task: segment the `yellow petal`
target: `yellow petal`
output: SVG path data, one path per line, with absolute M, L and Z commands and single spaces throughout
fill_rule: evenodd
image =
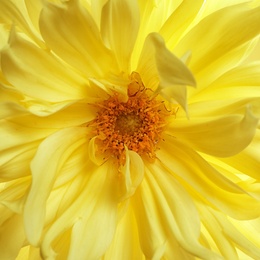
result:
M 81 213 L 76 220 L 72 230 L 71 239 L 71 244 L 69 252 L 68 259 L 99 259 L 105 252 L 109 246 L 113 238 L 116 227 L 117 213 L 117 205 L 118 201 L 115 195 L 115 168 L 110 164 L 106 164 L 101 167 L 97 167 L 95 171 L 91 174 L 90 180 L 85 189 L 88 196 L 85 197 L 85 202 L 81 206 L 82 210 Z
M 79 219 L 75 224 L 73 228 L 72 235 L 71 247 L 68 259 L 75 259 L 76 257 L 92 259 L 97 259 L 103 255 L 111 242 L 116 226 L 116 217 L 114 213 L 117 209 L 112 208 L 110 204 L 106 205 L 107 200 L 105 200 L 105 203 L 99 202 L 97 207 L 89 219 Z M 94 238 L 92 237 L 95 233 Z
M 205 2 L 206 1 L 200 0 L 195 1 L 191 0 L 184 0 L 178 7 L 171 15 L 163 25 L 159 32 L 165 40 L 167 46 L 172 50 L 178 42 L 180 38 L 185 31 L 190 25 L 191 23 L 198 14 L 198 13 L 203 6 Z
M 31 24 L 27 14 L 25 10 L 23 1 L 15 1 L 16 3 L 12 1 L 8 0 L 1 0 L 0 5 L 0 21 L 10 26 L 14 24 L 16 26 L 23 32 L 27 34 L 32 40 L 40 46 L 44 47 L 44 44 L 40 38 L 40 36 L 33 26 Z
M 174 121 L 174 122 L 170 128 L 166 130 L 168 134 L 174 136 L 179 139 L 188 144 L 196 150 L 212 155 L 220 157 L 225 157 L 234 155 L 242 151 L 246 147 L 248 146 L 255 134 L 256 128 L 259 120 L 253 115 L 249 108 L 247 108 L 245 115 L 229 115 L 213 118 L 212 119 L 204 118 L 199 119 L 195 118 L 191 120 Z
M 27 114 L 27 111 L 22 107 L 16 103 L 11 101 L 7 101 L 5 102 L 1 102 L 0 105 L 0 119 L 5 119 L 10 118 L 15 116 L 19 116 L 25 114 Z
M 214 259 L 218 259 L 218 256 L 208 250 L 201 245 L 198 240 L 200 233 L 200 223 L 197 211 L 189 195 L 182 187 L 179 182 L 170 175 L 165 168 L 162 168 L 160 164 L 156 163 L 152 165 L 147 165 L 145 178 L 137 193 L 135 212 L 139 228 L 143 230 L 140 236 L 141 246 L 147 258 L 152 258 L 158 249 L 163 247 L 167 244 L 167 240 L 176 239 L 178 245 L 190 253 L 202 258 Z M 161 254 L 157 259 L 164 256 L 164 250 L 160 250 Z
M 21 116 L 19 119 L 5 120 L 1 120 L 0 123 L 1 128 L 0 129 L 0 134 L 2 138 L 1 147 L 1 149 L 5 150 L 6 149 L 14 149 L 21 145 L 22 145 L 43 139 L 44 138 L 55 131 L 55 129 L 38 129 L 36 132 L 35 130 L 32 126 L 33 122 L 28 122 L 32 117 L 27 118 L 28 121 L 23 122 Z M 21 121 L 18 120 L 21 119 Z
M 252 257 L 254 259 L 259 259 L 260 257 L 260 248 L 258 247 L 248 239 L 241 233 L 239 232 L 237 228 L 230 223 L 226 217 L 222 213 L 211 210 L 214 214 L 216 219 L 221 226 L 224 234 L 230 239 L 231 239 L 236 246 L 242 251 L 246 253 L 247 255 Z M 255 229 L 254 232 L 255 234 Z
M 228 259 L 239 260 L 238 255 L 236 251 L 236 249 L 234 245 L 225 234 L 222 229 L 222 225 L 218 223 L 217 219 L 215 217 L 208 208 L 207 205 L 202 205 L 202 204 L 198 207 L 200 214 L 201 220 L 204 225 L 216 244 L 224 259 Z
M 83 8 L 77 0 L 70 0 L 72 1 L 64 2 L 62 6 L 55 5 L 45 1 L 45 5 L 41 13 L 39 24 L 40 24 L 40 29 L 44 39 L 50 48 L 68 63 L 76 68 L 88 77 L 89 76 L 96 77 L 101 76 L 112 68 L 113 60 L 110 52 L 103 46 L 98 29 L 94 21 L 86 9 Z
M 112 260 L 110 259 L 117 260 L 134 260 L 132 259 L 144 260 L 145 258 L 140 247 L 139 239 L 138 230 L 135 218 L 132 207 L 128 207 L 127 211 L 123 217 L 118 221 L 115 235 L 111 244 L 109 248 L 106 252 L 104 256 L 104 260 Z
M 204 19 L 196 26 L 179 42 L 174 51 L 178 55 L 183 55 L 187 50 L 191 50 L 192 54 L 190 65 L 191 70 L 196 74 L 207 67 L 214 61 L 220 58 L 237 47 L 241 46 L 258 35 L 260 32 L 259 22 L 260 24 L 260 7 L 252 9 L 248 7 L 248 3 L 245 4 L 235 5 L 220 10 L 210 15 Z
M 134 46 L 138 31 L 139 27 L 139 10 L 138 5 L 136 0 L 129 1 L 125 0 L 109 0 L 102 10 L 101 27 L 101 31 L 103 39 L 114 52 L 120 71 L 131 73 L 130 68 L 131 54 Z
M 239 171 L 257 180 L 259 179 L 260 160 L 259 156 L 260 150 L 260 129 L 257 129 L 256 134 L 251 144 L 242 152 L 235 156 L 228 158 L 222 158 L 221 161 L 222 161 L 235 168 L 235 172 Z
M 5 259 L 7 260 L 11 259 L 15 259 L 24 243 L 26 240 L 22 221 L 22 217 L 16 214 L 14 214 L 14 215 L 1 225 L 0 230 L 1 228 L 0 245 L 1 259 Z M 2 215 L 2 210 L 1 213 Z
M 86 129 L 82 127 L 80 128 L 66 128 L 52 135 L 41 143 L 36 154 L 31 163 L 32 179 L 32 184 L 26 203 L 25 202 L 24 215 L 25 228 L 28 239 L 32 245 L 37 245 L 41 236 L 42 231 L 44 224 L 46 201 L 48 198 L 51 191 L 60 168 L 71 153 L 86 141 Z
M 259 216 L 260 212 L 260 206 L 258 202 L 234 183 L 229 180 L 222 174 L 215 169 L 193 150 L 183 144 L 173 137 L 165 136 L 165 142 L 160 142 L 160 150 L 157 152 L 157 156 L 163 165 L 174 175 L 178 176 L 183 185 L 189 185 L 191 189 L 195 191 L 199 194 L 213 207 L 215 207 L 227 214 L 237 219 L 250 219 Z
M 158 1 L 153 1 L 139 0 L 138 3 L 140 11 L 140 20 L 141 18 L 139 33 L 137 38 L 135 47 L 133 51 L 133 68 L 136 68 L 141 51 L 145 40 L 146 36 L 153 32 L 158 32 L 167 19 L 172 13 L 180 4 L 183 0 L 178 0 L 174 1 L 170 0 Z
M 254 63 L 241 65 L 227 72 L 210 84 L 205 88 L 189 98 L 189 102 L 207 101 L 212 100 L 237 99 L 243 99 L 256 97 L 260 97 L 260 72 L 259 68 L 260 66 L 260 62 L 256 62 Z
M 39 31 L 39 20 L 40 14 L 42 7 L 42 1 L 40 0 L 24 0 L 28 13 L 29 16 L 31 21 L 35 28 Z
M 32 142 L 34 143 L 29 143 L 9 149 L 1 150 L 0 167 L 0 180 L 5 180 L 3 181 L 11 180 L 29 175 L 30 171 L 29 164 L 34 155 L 36 150 L 39 143 L 37 142 Z
M 31 43 L 26 41 L 19 37 L 15 31 L 11 31 L 10 47 L 5 49 L 1 54 L 1 65 L 3 73 L 9 82 L 14 85 L 16 89 L 20 91 L 24 94 L 37 99 L 53 102 L 70 101 L 70 100 L 83 98 L 86 93 L 83 83 L 83 79 L 72 71 L 68 69 L 50 53 L 40 49 Z
M 196 86 L 195 80 L 192 74 L 183 62 L 171 53 L 166 47 L 164 41 L 160 35 L 155 33 L 153 33 L 148 36 L 144 45 L 137 70 L 140 74 L 147 88 L 154 88 L 158 87 L 157 92 L 162 94 L 166 98 L 171 102 L 173 98 L 186 110 L 186 85 L 192 86 Z M 156 78 L 158 78 L 160 82 L 156 82 Z M 155 82 L 151 84 L 150 82 L 154 81 L 155 78 Z
M 130 151 L 125 146 L 126 152 L 126 160 L 125 165 L 120 167 L 119 171 L 122 176 L 120 176 L 119 184 L 119 192 L 120 200 L 124 200 L 130 197 L 134 194 L 136 190 L 139 186 L 143 179 L 144 173 L 144 166 L 143 162 L 141 158 L 136 152 Z

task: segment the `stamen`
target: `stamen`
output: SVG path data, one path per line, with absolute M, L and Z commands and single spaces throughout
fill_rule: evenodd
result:
M 96 104 L 99 109 L 96 119 L 90 124 L 94 129 L 94 134 L 98 137 L 96 142 L 98 147 L 98 153 L 103 154 L 106 159 L 111 156 L 116 158 L 120 164 L 124 164 L 125 160 L 125 146 L 130 150 L 137 152 L 140 156 L 148 156 L 148 158 L 153 159 L 156 157 L 155 153 L 158 144 L 161 139 L 161 134 L 166 124 L 166 118 L 173 113 L 169 112 L 162 101 L 156 99 L 156 97 L 151 98 L 148 94 L 151 90 L 145 88 L 138 73 L 134 72 L 130 76 L 131 82 L 128 87 L 128 99 L 125 103 L 120 101 L 117 93 L 100 103 Z

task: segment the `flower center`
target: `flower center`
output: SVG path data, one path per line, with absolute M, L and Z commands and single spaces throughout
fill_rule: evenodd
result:
M 98 149 L 98 153 L 102 154 L 105 159 L 112 156 L 118 159 L 120 164 L 123 164 L 125 160 L 125 151 L 126 147 L 130 150 L 137 152 L 141 156 L 146 155 L 150 158 L 154 159 L 158 143 L 161 139 L 161 134 L 166 123 L 166 117 L 172 113 L 167 110 L 163 102 L 156 99 L 156 97 L 150 97 L 148 93 L 154 93 L 150 90 L 145 88 L 138 73 L 134 72 L 131 75 L 131 82 L 128 87 L 128 98 L 127 102 L 121 102 L 117 93 L 100 103 L 95 105 L 99 108 L 96 119 L 90 124 L 95 128 L 94 132 L 97 137 L 96 142 Z

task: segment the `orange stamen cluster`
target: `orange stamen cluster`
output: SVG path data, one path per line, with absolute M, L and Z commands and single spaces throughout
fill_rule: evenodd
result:
M 158 101 L 155 97 L 151 98 L 147 95 L 148 90 L 144 87 L 139 75 L 134 72 L 131 76 L 132 80 L 128 87 L 128 98 L 127 102 L 121 102 L 117 93 L 106 100 L 98 104 L 96 104 L 100 109 L 95 120 L 91 125 L 95 127 L 95 135 L 98 136 L 97 142 L 98 148 L 98 152 L 107 156 L 113 156 L 119 159 L 120 164 L 125 162 L 125 147 L 142 155 L 146 154 L 151 158 L 155 158 L 155 152 L 157 145 L 161 138 L 161 133 L 166 123 L 165 120 L 165 116 L 170 114 L 166 109 L 162 101 Z

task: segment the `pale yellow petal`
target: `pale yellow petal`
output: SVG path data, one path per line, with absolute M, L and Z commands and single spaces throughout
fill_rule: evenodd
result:
M 257 180 L 259 180 L 260 159 L 259 155 L 260 153 L 260 129 L 257 129 L 256 134 L 252 142 L 244 151 L 237 155 L 229 158 L 224 158 L 220 160 L 233 167 L 234 167 L 235 171 L 239 171 Z
M 72 153 L 81 145 L 86 141 L 86 129 L 82 127 L 77 128 L 66 128 L 52 135 L 42 142 L 31 164 L 32 177 L 32 185 L 24 209 L 24 217 L 25 227 L 28 239 L 32 245 L 37 245 L 41 236 L 42 231 L 44 224 L 46 201 L 48 198 L 60 168 L 64 163 L 68 157 Z
M 212 118 L 194 118 L 190 120 L 184 120 L 174 121 L 166 131 L 170 135 L 174 136 L 186 143 L 196 150 L 212 155 L 220 157 L 225 157 L 234 155 L 240 152 L 247 147 L 254 137 L 258 122 L 258 120 L 252 113 L 248 107 L 244 115 L 229 115 Z
M 108 247 L 112 240 L 116 225 L 117 205 L 118 201 L 115 189 L 115 168 L 110 162 L 97 167 L 93 163 L 89 163 L 80 173 L 80 182 L 77 182 L 78 190 L 75 186 L 70 188 L 74 190 L 74 194 L 68 194 L 63 198 L 61 203 L 58 199 L 57 203 L 62 204 L 63 210 L 56 213 L 55 220 L 45 234 L 41 248 L 44 258 L 53 257 L 60 252 L 54 252 L 63 246 L 58 243 L 55 247 L 52 242 L 61 236 L 67 236 L 66 231 L 72 228 L 70 248 L 68 254 L 68 259 L 97 259 L 102 256 Z M 66 206 L 66 197 L 70 199 L 71 195 L 75 198 Z M 95 233 L 95 239 L 92 238 Z M 70 193 L 70 189 L 66 192 Z
M 206 87 L 202 89 L 190 97 L 189 100 L 191 103 L 196 102 L 213 100 L 236 99 L 243 99 L 247 98 L 260 97 L 260 62 L 257 62 L 249 64 L 243 64 L 227 72 L 214 81 Z
M 161 94 L 170 101 L 175 100 L 186 110 L 186 85 L 192 86 L 196 85 L 194 77 L 190 71 L 183 62 L 171 53 L 166 47 L 163 38 L 159 34 L 153 33 L 148 36 L 144 45 L 137 70 L 142 76 L 142 79 L 146 87 L 156 89 L 157 87 L 157 92 Z
M 219 250 L 224 258 L 225 259 L 239 260 L 237 252 L 235 246 L 225 234 L 225 231 L 224 233 L 221 225 L 220 225 L 215 217 L 210 211 L 207 206 L 208 205 L 199 205 L 198 209 L 199 209 L 201 220 L 203 224 L 213 239 Z
M 222 228 L 223 232 L 228 238 L 232 240 L 235 245 L 242 251 L 246 253 L 247 255 L 252 257 L 254 259 L 259 259 L 260 257 L 260 248 L 255 244 L 245 237 L 244 234 L 240 233 L 238 229 L 229 222 L 226 216 L 225 216 L 221 213 L 214 210 L 210 210 L 214 213 L 215 217 L 219 224 Z
M 113 60 L 110 53 L 103 44 L 97 26 L 87 10 L 82 7 L 77 0 L 71 0 L 60 6 L 45 2 L 45 5 L 41 13 L 39 24 L 40 24 L 40 29 L 44 39 L 50 48 L 68 63 L 76 68 L 85 75 L 94 77 L 103 76 L 106 72 L 112 70 L 111 65 L 113 65 Z
M 130 73 L 132 71 L 130 69 L 131 55 L 135 42 L 137 35 L 139 27 L 139 11 L 138 4 L 136 0 L 129 1 L 125 0 L 109 0 L 102 10 L 101 26 L 101 30 L 102 36 L 107 45 L 112 49 L 115 54 L 116 59 L 120 70 L 126 73 Z
M 204 198 L 208 204 L 237 219 L 251 219 L 260 215 L 260 207 L 259 202 L 244 191 L 237 185 L 228 179 L 209 164 L 192 149 L 180 142 L 174 137 L 165 136 L 165 142 L 160 142 L 160 149 L 157 153 L 157 157 L 166 168 L 181 181 L 182 185 L 189 185 L 190 189 L 194 191 Z
M 1 146 L 1 150 L 10 149 L 14 149 L 19 146 L 22 145 L 43 139 L 44 138 L 55 131 L 57 129 L 50 129 L 48 128 L 35 130 L 32 126 L 33 121 L 31 124 L 28 121 L 33 117 L 29 117 L 25 122 L 22 121 L 22 117 L 18 118 L 20 119 L 5 120 L 1 120 L 0 123 L 1 128 L 0 129 L 0 134 L 2 138 Z M 21 119 L 20 121 L 18 120 Z
M 34 143 L 30 143 L 19 146 L 1 151 L 0 166 L 0 179 L 1 181 L 5 181 L 12 180 L 18 178 L 23 177 L 30 174 L 30 167 L 29 169 L 30 160 L 32 159 L 39 144 L 39 142 L 32 142 Z
M 41 50 L 31 43 L 24 40 L 14 31 L 11 31 L 10 46 L 1 52 L 1 66 L 4 75 L 10 83 L 14 85 L 16 89 L 20 91 L 24 94 L 37 99 L 52 102 L 68 101 L 82 98 L 86 95 L 86 91 L 83 85 L 84 83 L 83 79 L 71 70 L 65 67 L 63 63 L 59 62 L 52 54 L 47 51 Z
M 203 6 L 205 2 L 204 0 L 196 0 L 198 1 L 190 0 L 184 0 L 178 7 L 171 15 L 163 25 L 159 32 L 161 34 L 165 41 L 168 48 L 172 50 L 178 42 L 185 31 L 187 29 L 198 14 L 200 10 Z
M 120 170 L 119 189 L 119 194 L 120 200 L 124 200 L 134 195 L 134 194 L 136 190 L 139 186 L 143 179 L 144 175 L 144 166 L 143 162 L 141 158 L 136 152 L 130 151 L 126 148 L 126 161 L 124 165 L 120 167 L 119 172 Z
M 42 41 L 40 36 L 33 26 L 31 24 L 29 18 L 28 20 L 28 15 L 25 10 L 25 7 L 23 1 L 17 1 L 17 2 L 9 0 L 1 0 L 0 3 L 0 21 L 10 26 L 14 25 L 18 27 L 21 31 L 27 34 L 33 41 L 39 45 L 39 46 L 44 47 L 44 43 Z
M 115 235 L 111 244 L 107 251 L 102 259 L 107 260 L 123 260 L 121 259 L 128 260 L 134 260 L 132 259 L 144 260 L 145 258 L 142 252 L 140 245 L 137 225 L 136 222 L 132 207 L 130 206 L 124 216 L 118 221 Z
M 200 233 L 200 223 L 198 213 L 188 193 L 182 187 L 179 182 L 170 175 L 165 168 L 162 168 L 160 164 L 156 163 L 152 165 L 147 165 L 145 178 L 137 193 L 135 201 L 136 216 L 139 227 L 142 231 L 140 234 L 140 242 L 145 255 L 149 258 L 155 257 L 156 253 L 160 252 L 160 255 L 157 255 L 156 259 L 159 259 L 164 256 L 166 247 L 168 240 L 175 239 L 179 245 L 181 247 L 190 253 L 203 258 L 220 259 L 218 256 L 208 250 L 201 245 L 198 240 Z M 182 254 L 177 251 L 177 256 Z
M 147 35 L 153 32 L 158 32 L 168 18 L 172 13 L 180 4 L 183 0 L 179 0 L 171 1 L 173 0 L 155 1 L 139 0 L 138 3 L 140 11 L 140 27 L 139 32 L 133 52 L 133 57 L 132 68 L 134 69 L 136 68 L 141 51 Z
M 196 26 L 179 42 L 174 51 L 177 55 L 183 55 L 187 50 L 191 50 L 192 54 L 190 65 L 192 72 L 196 74 L 203 70 L 214 61 L 219 59 L 226 54 L 236 48 L 241 46 L 258 35 L 260 32 L 259 22 L 260 24 L 260 7 L 252 9 L 246 4 L 239 5 L 236 5 L 222 9 L 205 18 Z

